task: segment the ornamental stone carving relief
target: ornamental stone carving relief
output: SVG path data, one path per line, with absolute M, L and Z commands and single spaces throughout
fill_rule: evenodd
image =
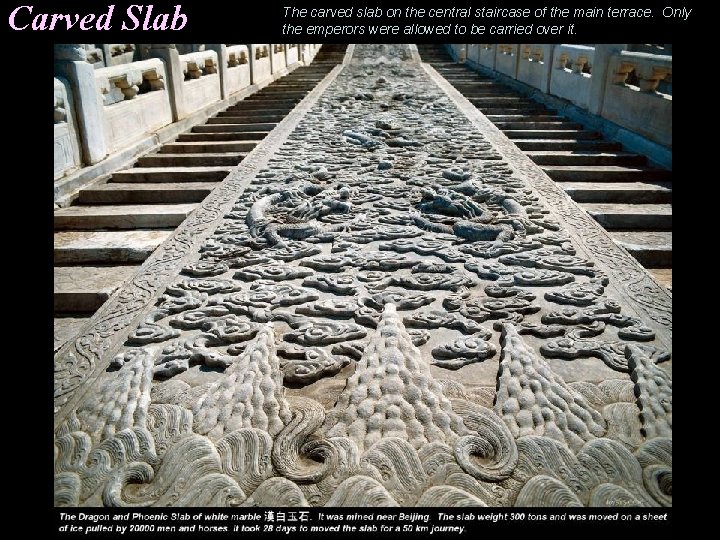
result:
M 55 503 L 61 506 L 255 506 L 416 506 L 652 506 L 672 504 L 672 391 L 670 339 L 655 323 L 669 316 L 640 309 L 617 292 L 633 278 L 595 257 L 576 228 L 529 179 L 528 165 L 511 158 L 496 138 L 480 130 L 403 45 L 355 45 L 355 56 L 314 93 L 264 164 L 241 182 L 231 178 L 203 203 L 202 211 L 179 228 L 176 239 L 198 233 L 196 249 L 165 259 L 159 290 L 121 342 L 98 341 L 88 367 L 80 375 L 73 351 L 55 361 L 59 411 L 55 436 Z M 644 302 L 662 307 L 649 290 Z

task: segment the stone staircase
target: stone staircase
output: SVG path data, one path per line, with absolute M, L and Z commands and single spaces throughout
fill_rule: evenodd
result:
M 55 350 L 59 349 L 125 281 L 129 279 L 140 265 L 264 137 L 343 59 L 347 45 L 324 45 L 310 65 L 299 68 L 179 136 L 177 140 L 163 145 L 153 153 L 140 157 L 131 168 L 114 172 L 106 182 L 82 189 L 72 206 L 55 210 L 54 218 L 54 284 Z
M 478 73 L 463 65 L 454 62 L 442 45 L 417 44 L 423 62 L 429 63 L 538 165 L 609 232 L 614 241 L 626 249 L 662 283 L 671 289 L 672 279 L 672 171 L 650 166 L 645 156 L 623 150 L 622 144 L 604 139 L 602 133 L 586 129 L 581 124 L 571 121 L 491 77 Z

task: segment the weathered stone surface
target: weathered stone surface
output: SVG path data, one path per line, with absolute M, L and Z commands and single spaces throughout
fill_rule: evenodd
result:
M 178 226 L 197 205 L 192 203 L 185 204 L 100 206 L 77 206 L 60 209 L 55 212 L 54 217 L 55 228 L 76 230 L 93 229 L 165 228 Z
M 54 236 L 54 263 L 79 263 L 90 262 L 115 263 L 142 262 L 165 240 L 171 235 L 170 231 L 150 230 L 136 230 L 132 231 L 69 231 L 57 232 Z
M 85 333 L 56 356 L 56 504 L 450 506 L 671 504 L 671 378 L 668 374 L 671 322 L 666 291 L 644 288 L 644 295 L 631 299 L 623 291 L 638 280 L 631 258 L 525 157 L 513 153 L 510 142 L 418 62 L 407 45 L 357 45 L 351 62 L 332 72 L 200 206 L 191 218 L 150 258 L 133 281 L 90 322 Z M 141 321 L 108 337 L 99 335 L 115 317 L 122 323 L 125 312 Z M 111 447 L 118 450 L 98 468 L 93 457 Z M 140 292 L 151 279 L 162 284 L 155 296 Z M 92 373 L 98 384 L 82 386 Z M 571 209 L 557 211 L 558 198 Z
M 161 183 L 149 183 L 145 184 L 135 183 L 115 183 L 111 182 L 97 187 L 84 189 L 80 194 L 79 200 L 83 204 L 141 204 L 164 203 L 178 203 L 199 202 L 212 191 L 216 184 L 209 182 Z
M 54 267 L 54 300 L 56 312 L 80 312 L 91 313 L 99 307 L 137 270 L 137 266 L 121 266 L 99 267 L 85 266 L 81 267 Z

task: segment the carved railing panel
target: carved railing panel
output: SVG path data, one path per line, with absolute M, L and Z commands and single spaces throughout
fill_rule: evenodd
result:
M 217 53 L 214 51 L 201 51 L 180 55 L 180 60 L 185 80 L 189 80 L 198 79 L 203 76 L 217 73 Z
M 165 70 L 161 60 L 153 59 L 98 69 L 95 73 L 95 81 L 105 106 L 133 99 L 138 95 L 154 91 L 165 90 Z
M 104 116 L 106 144 L 109 152 L 117 151 L 160 128 L 173 122 L 169 94 L 166 87 L 167 78 L 164 63 L 159 59 L 149 59 L 95 70 L 95 83 L 104 105 L 102 112 Z
M 252 81 L 254 84 L 261 83 L 269 79 L 272 75 L 272 70 L 270 58 L 270 44 L 251 44 L 250 48 L 252 67 Z
M 672 77 L 672 57 L 655 55 L 647 53 L 634 53 L 624 52 L 616 58 L 614 64 L 615 68 L 612 74 L 612 82 L 617 85 L 624 86 L 651 94 L 658 93 L 657 88 L 662 80 L 671 85 Z M 629 84 L 627 79 L 630 72 L 634 72 L 636 85 Z
M 230 68 L 236 67 L 248 64 L 248 50 L 246 45 L 235 45 L 226 47 L 227 61 L 227 66 Z
M 641 53 L 623 51 L 610 58 L 603 102 L 602 116 L 608 119 L 643 135 L 668 147 L 672 147 L 672 57 Z
M 250 72 L 250 64 L 249 51 L 247 45 L 234 45 L 226 47 L 225 51 L 227 66 L 226 75 L 227 81 L 226 83 L 228 94 L 232 94 L 243 89 L 250 85 L 251 81 Z
M 184 106 L 186 114 L 197 111 L 208 105 L 221 99 L 220 78 L 218 72 L 218 53 L 213 50 L 208 50 L 179 55 L 180 64 L 184 77 L 183 94 Z
M 591 75 L 594 62 L 594 47 L 579 45 L 562 44 L 555 47 L 555 52 L 554 69 L 565 71 L 566 73 L 581 74 L 588 77 Z

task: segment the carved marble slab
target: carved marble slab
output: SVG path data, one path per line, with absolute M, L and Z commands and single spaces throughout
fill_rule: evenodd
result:
M 427 66 L 421 65 L 412 46 L 358 44 L 335 71 L 253 152 L 156 253 L 121 292 L 56 359 L 55 497 L 57 505 L 296 506 L 655 506 L 672 504 L 672 404 L 670 300 L 570 199 L 561 201 L 554 185 Z

